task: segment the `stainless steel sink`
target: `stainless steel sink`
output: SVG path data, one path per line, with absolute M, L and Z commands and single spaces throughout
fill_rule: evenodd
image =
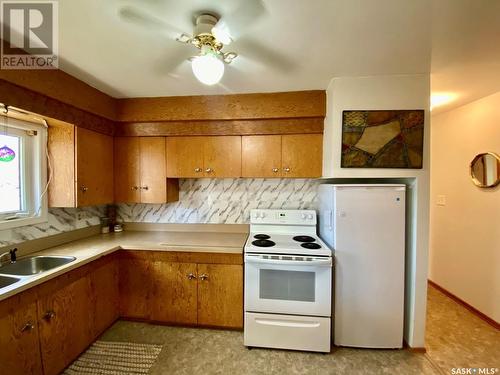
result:
M 0 274 L 0 289 L 8 286 L 15 283 L 21 279 L 13 277 L 5 276 L 1 276 Z
M 18 260 L 17 262 L 4 265 L 5 266 L 0 267 L 0 274 L 23 276 L 33 275 L 59 267 L 75 260 L 75 257 L 65 256 L 36 256 Z

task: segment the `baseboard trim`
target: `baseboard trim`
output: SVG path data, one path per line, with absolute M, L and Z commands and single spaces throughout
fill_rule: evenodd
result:
M 403 340 L 403 347 L 404 349 L 409 351 L 413 353 L 418 353 L 425 354 L 426 352 L 426 348 L 424 347 L 410 347 L 406 341 L 407 340 Z
M 495 328 L 495 329 L 500 330 L 500 323 L 496 322 L 496 321 L 475 308 L 466 302 L 444 288 L 432 281 L 428 279 L 428 284 L 433 287 L 465 308 L 487 323 Z

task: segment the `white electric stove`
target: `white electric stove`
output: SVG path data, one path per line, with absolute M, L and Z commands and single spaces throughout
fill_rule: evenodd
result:
M 245 315 L 244 344 L 249 347 L 265 347 L 325 352 L 330 352 L 331 303 L 332 279 L 332 253 L 316 234 L 316 212 L 312 210 L 251 210 L 250 234 L 245 246 Z

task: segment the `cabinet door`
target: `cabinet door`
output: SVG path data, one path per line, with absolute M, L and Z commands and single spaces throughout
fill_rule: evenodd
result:
M 150 313 L 150 309 L 149 302 L 152 288 L 151 275 L 152 261 L 137 257 L 132 253 L 125 253 L 120 256 L 119 266 L 120 316 L 122 317 L 142 319 L 149 319 Z
M 77 206 L 101 205 L 113 202 L 113 138 L 109 136 L 85 129 L 77 127 L 76 136 L 76 188 Z
M 203 177 L 203 151 L 204 137 L 167 137 L 166 145 L 167 163 L 167 176 L 175 178 L 199 178 Z
M 218 177 L 216 178 L 227 177 L 241 177 L 241 136 L 211 136 L 209 137 L 205 137 L 204 150 L 204 177 Z
M 281 149 L 281 135 L 265 135 L 261 136 L 242 136 L 242 177 L 281 177 L 282 152 Z
M 198 265 L 198 325 L 238 328 L 243 328 L 243 272 L 242 265 L 199 264 Z
M 120 203 L 139 203 L 141 198 L 140 191 L 140 147 L 139 138 L 135 137 L 116 137 L 114 141 L 114 190 L 115 202 Z
M 9 312 L 4 315 L 0 316 L 0 374 L 19 375 L 31 374 L 37 375 L 42 373 L 42 366 L 39 343 L 39 335 L 37 323 L 37 310 L 35 301 L 20 307 L 16 298 L 16 305 L 11 307 Z M 9 304 L 9 300 L 2 302 L 2 304 Z
M 322 173 L 322 148 L 323 138 L 321 134 L 301 134 L 297 135 L 282 135 L 282 159 L 283 177 L 321 177 Z
M 164 137 L 141 137 L 140 140 L 141 187 L 141 203 L 165 203 L 167 199 L 166 160 L 166 143 Z
M 155 321 L 172 323 L 193 324 L 197 324 L 197 291 L 196 264 L 192 263 L 176 263 L 161 261 L 155 261 L 152 273 L 153 293 L 151 312 L 151 320 Z
M 91 301 L 89 297 L 90 290 L 88 277 L 84 276 L 60 288 L 54 292 L 39 298 L 38 303 L 40 342 L 44 371 L 44 375 L 58 374 L 77 357 L 92 342 L 91 327 Z M 65 276 L 52 282 L 56 283 L 64 282 Z
M 97 261 L 96 268 L 89 273 L 90 283 L 90 295 L 92 302 L 92 338 L 95 338 L 99 335 L 106 329 L 112 325 L 118 317 L 119 300 L 118 279 L 118 265 L 116 261 L 116 257 L 112 256 L 103 262 Z

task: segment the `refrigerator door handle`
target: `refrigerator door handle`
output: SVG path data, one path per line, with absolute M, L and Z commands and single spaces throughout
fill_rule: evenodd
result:
M 334 212 L 333 210 L 329 210 L 329 222 L 328 226 L 331 231 L 333 228 L 333 216 Z

